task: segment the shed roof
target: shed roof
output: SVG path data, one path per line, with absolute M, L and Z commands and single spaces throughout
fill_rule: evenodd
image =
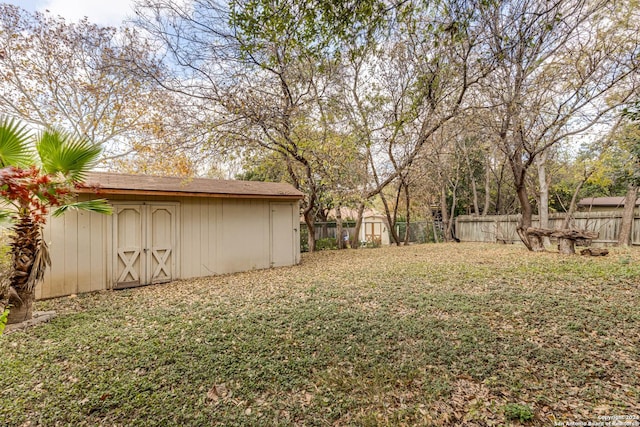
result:
M 342 206 L 340 210 L 341 212 L 341 218 L 346 219 L 354 220 L 358 218 L 358 210 L 356 209 L 346 207 Z M 367 218 L 380 217 L 386 219 L 386 215 L 382 214 L 378 212 L 374 209 L 365 209 L 363 212 L 363 218 Z M 336 211 L 333 207 L 326 216 L 332 220 L 336 220 Z
M 76 191 L 80 193 L 114 194 L 187 196 L 221 198 L 257 198 L 280 199 L 302 199 L 305 195 L 289 184 L 283 183 L 195 178 L 166 177 L 142 175 L 107 173 L 99 173 L 95 172 L 87 174 L 85 181 Z
M 585 206 L 614 207 L 623 207 L 625 203 L 625 197 L 592 197 L 581 199 L 578 203 L 579 206 Z M 640 198 L 636 201 L 636 205 L 640 205 Z

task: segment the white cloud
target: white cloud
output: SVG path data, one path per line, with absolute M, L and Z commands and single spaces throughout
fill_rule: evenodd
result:
M 70 21 L 77 21 L 87 16 L 90 22 L 102 25 L 116 26 L 120 26 L 123 20 L 133 16 L 133 0 L 85 0 L 81 1 L 75 0 L 45 0 L 44 5 L 39 8 L 40 11 L 48 10 L 54 15 L 59 15 Z

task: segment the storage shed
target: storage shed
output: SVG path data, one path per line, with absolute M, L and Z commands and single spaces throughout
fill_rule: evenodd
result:
M 360 241 L 363 242 L 372 243 L 376 245 L 390 245 L 390 240 L 386 216 L 375 212 L 376 211 L 370 211 L 364 213 L 360 233 Z
M 579 201 L 578 206 L 581 211 L 604 212 L 613 212 L 617 211 L 622 212 L 625 204 L 625 197 L 621 196 L 616 197 L 594 197 L 584 198 Z M 636 208 L 640 207 L 640 197 L 636 202 Z
M 190 179 L 106 173 L 91 173 L 87 178 L 83 187 L 77 190 L 79 199 L 106 198 L 113 207 L 113 216 L 71 210 L 60 218 L 52 218 L 44 230 L 44 236 L 50 247 L 52 266 L 47 272 L 43 283 L 37 287 L 36 298 L 47 298 L 100 290 L 124 288 L 213 275 L 297 264 L 300 260 L 299 237 L 299 202 L 303 194 L 288 184 L 204 179 Z

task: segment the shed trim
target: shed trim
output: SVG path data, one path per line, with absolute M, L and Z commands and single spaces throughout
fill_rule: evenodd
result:
M 190 197 L 213 198 L 255 199 L 286 200 L 299 200 L 303 198 L 303 195 L 275 195 L 245 194 L 223 193 L 182 192 L 178 191 L 148 190 L 122 189 L 99 188 L 93 188 L 79 187 L 74 192 L 81 194 L 108 195 L 133 195 L 156 196 L 171 196 Z
M 287 200 L 295 201 L 303 198 L 304 194 L 287 183 L 229 180 L 222 180 L 199 178 L 161 177 L 156 176 L 106 173 L 89 173 L 84 181 L 75 191 L 81 193 L 124 195 L 205 197 L 206 198 L 227 198 Z

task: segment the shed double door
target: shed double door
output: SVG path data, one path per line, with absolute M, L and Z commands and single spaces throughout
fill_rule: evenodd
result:
M 365 240 L 369 243 L 380 245 L 382 241 L 382 223 L 374 223 L 368 222 L 364 224 L 365 232 Z
M 114 236 L 114 281 L 113 288 L 118 289 L 167 282 L 175 278 L 176 262 L 176 206 L 171 204 L 123 204 L 114 206 L 113 228 Z

